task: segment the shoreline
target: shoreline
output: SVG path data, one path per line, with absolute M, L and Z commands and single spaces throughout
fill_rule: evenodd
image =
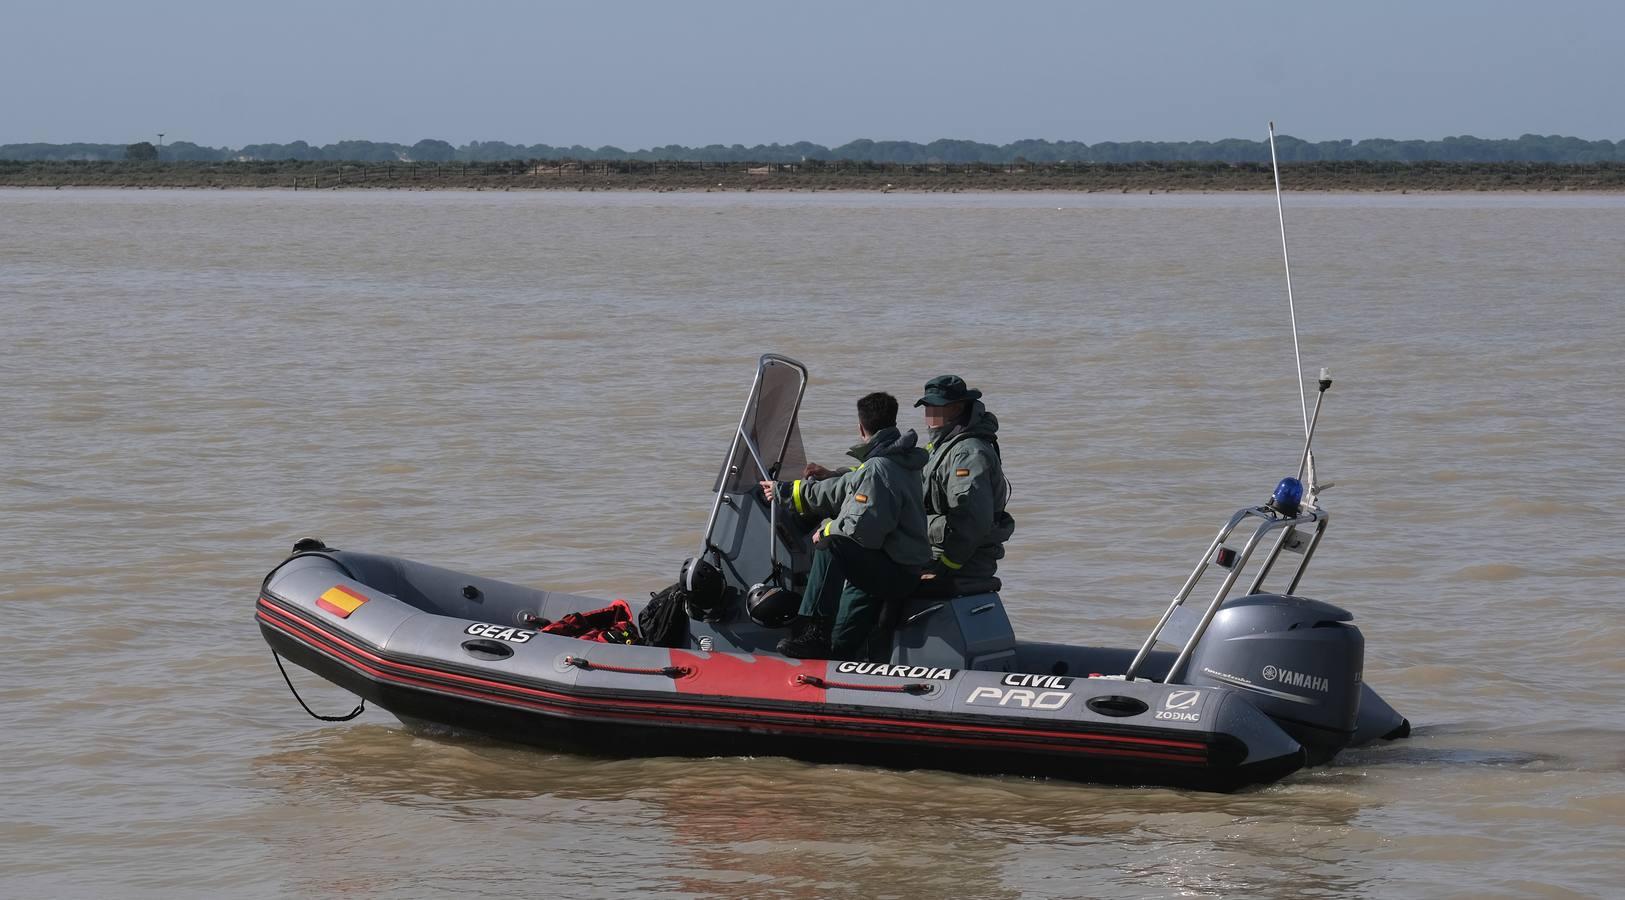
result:
M 663 194 L 752 193 L 777 194 L 809 194 L 992 195 L 1025 194 L 1147 196 L 1211 196 L 1273 194 L 1273 189 L 1202 189 L 1178 188 L 1071 189 L 1062 187 L 977 187 L 948 189 L 848 187 L 713 187 L 547 186 L 517 187 L 457 184 L 433 186 L 351 186 L 319 188 L 320 192 L 370 193 L 509 193 L 556 194 L 560 193 Z M 1296 189 L 1283 184 L 1282 195 L 1345 196 L 1442 197 L 1467 195 L 1609 197 L 1625 196 L 1625 188 L 1587 187 L 1530 188 L 1526 187 L 1402 188 L 1337 187 Z M 0 183 L 0 192 L 29 193 L 55 191 L 135 191 L 299 193 L 312 192 L 317 189 L 273 185 L 121 184 L 77 184 L 41 185 Z
M 368 190 L 494 190 L 680 192 L 751 191 L 814 192 L 839 191 L 925 193 L 1004 192 L 1115 193 L 1245 193 L 1274 191 L 1270 167 L 1257 164 L 1177 163 L 1038 165 L 915 165 L 849 164 L 820 166 L 723 164 L 562 162 L 465 164 L 373 163 L 364 164 L 270 163 L 49 163 L 0 161 L 0 187 L 41 188 Z M 1625 192 L 1625 164 L 1451 163 L 1375 164 L 1339 163 L 1283 163 L 1283 190 L 1298 193 L 1476 193 Z

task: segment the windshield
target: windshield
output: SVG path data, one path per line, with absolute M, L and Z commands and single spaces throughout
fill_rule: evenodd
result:
M 742 432 L 759 453 L 763 465 L 772 470 L 763 475 L 745 441 L 740 440 L 716 484 L 728 493 L 755 491 L 757 482 L 766 479 L 798 479 L 807 461 L 796 416 L 805 380 L 804 370 L 797 365 L 767 355 L 760 362 L 758 389 L 743 418 Z

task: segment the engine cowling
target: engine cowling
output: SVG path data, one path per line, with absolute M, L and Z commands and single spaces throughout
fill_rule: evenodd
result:
M 1191 684 L 1237 688 L 1247 691 L 1251 701 L 1308 749 L 1313 762 L 1328 758 L 1352 741 L 1361 699 L 1364 641 L 1349 612 L 1314 599 L 1278 594 L 1254 594 L 1226 602 L 1201 638 L 1186 668 L 1184 680 Z

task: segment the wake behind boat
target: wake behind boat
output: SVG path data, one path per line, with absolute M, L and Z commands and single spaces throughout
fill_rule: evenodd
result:
M 796 591 L 805 580 L 812 549 L 806 528 L 761 495 L 756 485 L 805 464 L 797 416 L 809 377 L 804 365 L 771 353 L 760 358 L 743 414 L 717 481 L 702 546 L 673 587 L 688 620 L 670 647 L 594 641 L 542 631 L 551 622 L 604 606 L 604 600 L 514 585 L 394 557 L 334 549 L 308 538 L 265 578 L 256 609 L 261 632 L 276 653 L 410 722 L 429 722 L 515 741 L 621 755 L 783 755 L 807 759 L 1221 790 L 1276 780 L 1352 746 L 1408 734 L 1409 724 L 1362 681 L 1363 639 L 1347 611 L 1295 593 L 1328 524 L 1306 445 L 1307 484 L 1284 478 L 1268 504 L 1241 509 L 1228 520 L 1140 648 L 1108 648 L 1018 640 L 998 593 L 896 602 L 886 616 L 889 652 L 874 660 L 798 660 L 774 652 L 788 622 L 762 613 L 755 601 L 773 588 Z M 1186 603 L 1206 577 L 1221 581 L 1208 604 Z M 648 601 L 624 607 L 634 616 Z

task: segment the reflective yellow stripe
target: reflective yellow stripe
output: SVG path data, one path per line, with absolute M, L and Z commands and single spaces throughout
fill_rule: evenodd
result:
M 794 507 L 797 513 L 801 515 L 806 515 L 806 511 L 802 491 L 802 480 L 797 480 L 793 482 L 792 498 Z
M 939 561 L 941 562 L 950 569 L 957 570 L 962 568 L 962 564 L 956 563 L 944 555 L 939 557 Z
M 833 524 L 833 520 L 828 520 L 825 524 L 823 531 L 824 536 L 830 536 L 831 528 Z

